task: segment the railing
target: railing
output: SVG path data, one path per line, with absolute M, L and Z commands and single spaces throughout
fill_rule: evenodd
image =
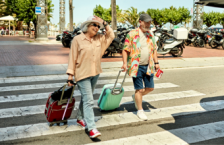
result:
M 10 35 L 15 36 L 29 36 L 30 35 L 29 31 L 10 31 Z M 59 32 L 53 31 L 48 31 L 48 36 L 56 36 L 60 33 Z M 4 34 L 2 35 L 9 35 L 9 31 L 4 31 Z M 34 36 L 35 31 L 31 31 L 31 36 Z M 0 34 L 2 34 L 2 32 L 0 29 Z

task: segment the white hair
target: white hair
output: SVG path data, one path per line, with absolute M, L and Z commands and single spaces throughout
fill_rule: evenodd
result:
M 82 30 L 83 33 L 87 32 L 89 24 L 91 24 L 91 22 L 87 23 L 86 23 L 81 30 Z

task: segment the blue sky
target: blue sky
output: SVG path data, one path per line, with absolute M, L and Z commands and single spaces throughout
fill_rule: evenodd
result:
M 134 7 L 138 9 L 138 12 L 142 11 L 146 11 L 148 8 L 152 8 L 157 9 L 167 8 L 173 5 L 175 7 L 181 7 L 183 6 L 189 9 L 193 8 L 193 0 L 117 0 L 116 2 L 119 7 L 124 10 L 125 10 L 133 6 Z M 100 4 L 102 7 L 109 8 L 111 3 L 111 0 L 73 0 L 73 6 L 75 7 L 73 13 L 73 20 L 75 23 L 79 23 L 85 21 L 89 16 L 93 15 L 93 8 L 95 8 L 95 6 Z M 59 21 L 59 0 L 52 0 L 54 5 L 53 19 L 51 19 L 52 24 L 57 24 Z M 66 21 L 66 27 L 69 22 L 69 7 L 68 9 L 69 4 L 69 0 L 65 0 L 65 5 L 66 9 L 65 13 Z M 224 8 L 204 7 L 204 11 L 207 12 L 211 11 L 224 12 Z

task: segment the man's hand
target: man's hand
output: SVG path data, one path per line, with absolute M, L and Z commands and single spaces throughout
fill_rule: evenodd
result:
M 121 72 L 126 72 L 127 70 L 127 64 L 122 64 L 124 65 L 120 68 L 124 70 Z
M 159 64 L 156 64 L 155 67 L 155 71 L 158 71 L 160 68 Z

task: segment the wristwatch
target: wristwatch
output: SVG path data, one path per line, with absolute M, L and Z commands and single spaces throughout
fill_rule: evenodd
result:
M 105 27 L 109 24 L 105 21 L 103 21 L 104 28 Z M 105 23 L 106 23 L 106 24 L 105 25 Z
M 155 65 L 160 63 L 158 62 L 154 63 Z

